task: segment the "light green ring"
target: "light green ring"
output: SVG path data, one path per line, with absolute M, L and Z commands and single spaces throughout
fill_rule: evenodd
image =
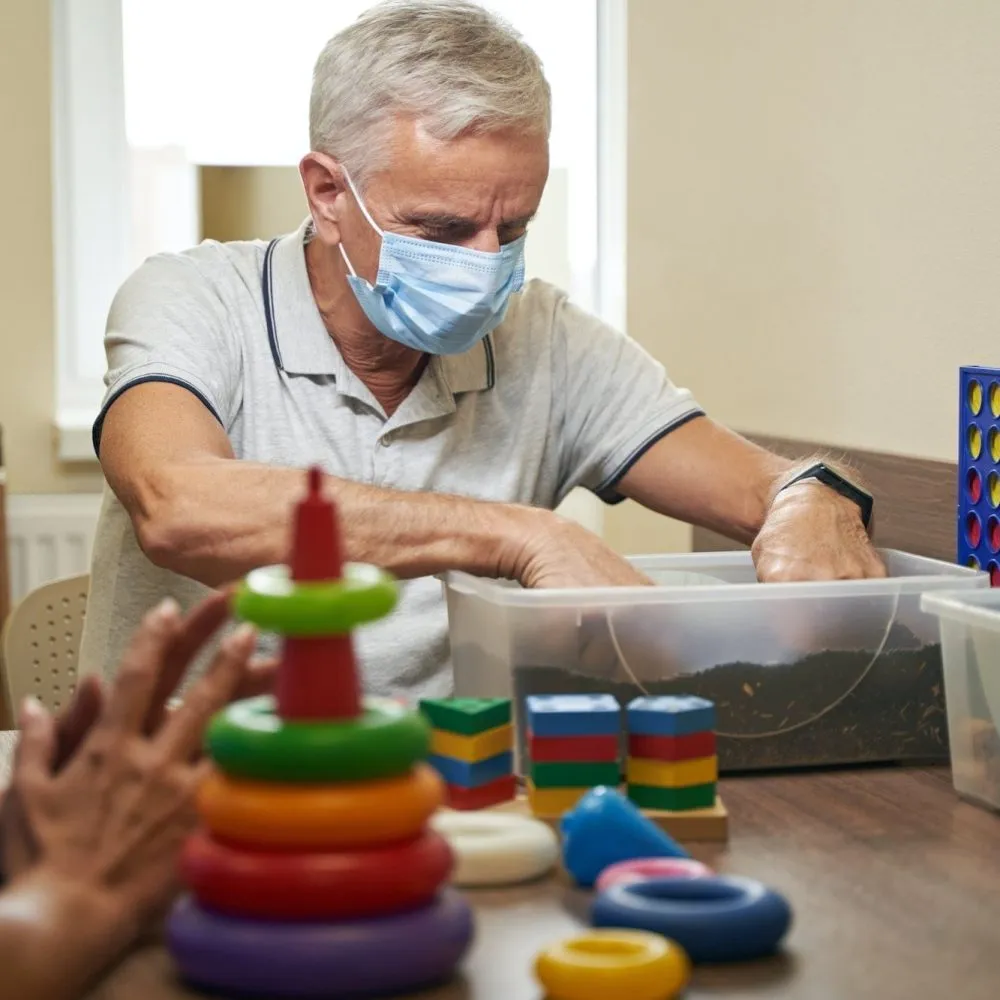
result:
M 347 634 L 358 626 L 385 617 L 394 607 L 398 598 L 398 589 L 394 577 L 370 564 L 347 563 L 341 580 L 313 582 L 293 581 L 286 565 L 267 566 L 251 571 L 240 585 L 233 598 L 233 611 L 236 617 L 249 622 L 262 630 L 295 637 L 315 637 Z

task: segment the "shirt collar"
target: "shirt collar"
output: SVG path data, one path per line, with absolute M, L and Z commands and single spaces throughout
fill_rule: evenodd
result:
M 313 296 L 306 266 L 305 247 L 312 220 L 307 218 L 295 231 L 273 241 L 265 251 L 262 280 L 262 287 L 268 336 L 276 367 L 290 374 L 331 376 L 342 384 L 349 381 L 347 368 L 323 322 Z M 495 383 L 495 356 L 491 337 L 487 337 L 464 354 L 434 357 L 432 363 L 452 394 L 492 389 Z

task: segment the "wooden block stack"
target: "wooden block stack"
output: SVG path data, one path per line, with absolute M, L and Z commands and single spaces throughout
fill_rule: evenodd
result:
M 621 779 L 619 744 L 621 722 L 619 705 L 611 695 L 553 695 L 549 696 L 530 696 L 526 699 L 527 741 L 529 764 L 528 797 L 532 811 L 538 816 L 554 816 L 571 809 L 589 789 L 602 785 L 617 787 Z
M 715 710 L 712 702 L 698 697 L 661 696 L 635 699 L 627 706 L 629 753 L 627 764 L 628 797 L 641 809 L 679 811 L 709 808 L 715 804 L 718 773 L 715 731 Z
M 460 699 L 428 699 L 420 702 L 420 709 L 432 726 L 430 763 L 443 778 L 447 786 L 448 806 L 460 810 L 482 809 L 514 798 L 516 793 L 516 777 L 513 772 L 513 731 L 510 699 Z

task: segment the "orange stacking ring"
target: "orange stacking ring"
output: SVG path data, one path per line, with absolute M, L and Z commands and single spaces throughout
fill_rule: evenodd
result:
M 253 846 L 293 849 L 344 849 L 411 839 L 420 834 L 429 818 L 445 801 L 444 782 L 430 766 L 422 762 L 406 775 L 377 781 L 323 785 L 280 785 L 232 779 L 216 772 L 203 783 L 198 794 L 198 808 L 205 825 L 218 839 Z

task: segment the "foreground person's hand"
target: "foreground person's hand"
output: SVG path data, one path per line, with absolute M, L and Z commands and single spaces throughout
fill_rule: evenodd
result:
M 243 627 L 225 639 L 204 675 L 192 685 L 179 708 L 166 714 L 162 704 L 177 685 L 201 643 L 181 642 L 187 661 L 178 661 L 178 641 L 197 614 L 182 622 L 175 606 L 169 602 L 148 615 L 132 641 L 98 715 L 61 767 L 57 769 L 58 741 L 56 721 L 35 701 L 25 702 L 20 719 L 22 734 L 15 761 L 11 790 L 37 855 L 35 863 L 12 879 L 0 896 L 0 959 L 5 987 L 22 999 L 75 997 L 86 982 L 122 953 L 168 905 L 176 889 L 176 861 L 181 844 L 195 824 L 194 795 L 206 767 L 199 750 L 210 717 L 245 687 L 255 634 Z
M 215 593 L 199 603 L 182 619 L 174 618 L 165 627 L 170 634 L 164 639 L 156 688 L 145 719 L 144 732 L 151 733 L 160 726 L 168 710 L 168 705 L 195 657 L 227 618 L 229 593 Z M 57 743 L 51 772 L 58 773 L 72 757 L 101 714 L 104 692 L 98 677 L 90 675 L 81 679 L 71 703 L 55 720 Z M 14 788 L 0 793 L 0 873 L 9 881 L 37 862 L 38 850 L 25 823 L 19 798 Z M 276 664 L 272 659 L 249 663 L 234 697 L 243 699 L 272 690 Z

